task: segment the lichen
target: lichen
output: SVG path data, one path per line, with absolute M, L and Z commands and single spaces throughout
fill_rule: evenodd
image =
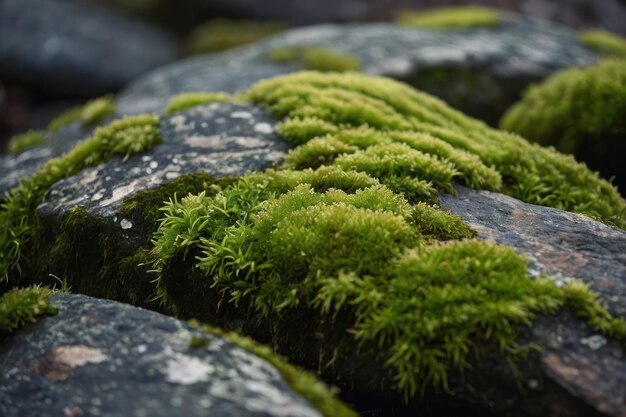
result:
M 234 21 L 223 19 L 215 19 L 198 26 L 190 33 L 188 44 L 188 48 L 191 53 L 197 54 L 221 51 L 251 43 L 270 36 L 283 30 L 287 27 L 279 22 L 267 22 L 245 21 L 240 20 Z
M 56 314 L 57 310 L 55 307 L 49 305 L 48 300 L 53 291 L 49 288 L 36 286 L 20 289 L 16 288 L 6 293 L 0 297 L 0 337 L 5 336 L 26 324 L 36 322 L 38 316 L 46 314 Z
M 540 84 L 530 87 L 524 94 L 522 99 L 507 111 L 499 123 L 502 128 L 518 133 L 532 141 L 555 147 L 560 151 L 571 154 L 590 165 L 592 169 L 599 170 L 608 177 L 615 175 L 625 184 L 626 171 L 623 167 L 623 155 L 626 149 L 626 60 L 603 60 L 590 67 L 566 69 L 553 75 Z
M 605 30 L 600 29 L 584 30 L 580 35 L 580 41 L 586 46 L 604 55 L 619 58 L 626 58 L 626 39 L 620 36 Z
M 17 154 L 22 152 L 27 149 L 44 143 L 45 139 L 44 135 L 39 131 L 31 130 L 24 133 L 15 136 L 11 138 L 8 144 L 8 152 L 11 154 Z
M 115 112 L 115 106 L 112 96 L 105 96 L 88 101 L 88 102 L 83 105 L 75 107 L 66 111 L 49 123 L 48 127 L 48 131 L 52 132 L 56 132 L 68 125 L 75 122 L 80 121 L 83 126 L 87 127 L 94 126 L 108 116 Z
M 353 55 L 344 53 L 327 48 L 318 47 L 306 45 L 300 45 L 296 46 L 289 46 L 272 49 L 267 56 L 272 61 L 278 63 L 286 63 L 295 64 L 305 69 L 321 71 L 332 71 L 336 72 L 351 71 L 358 71 L 361 65 L 359 58 Z
M 182 93 L 171 98 L 166 107 L 164 112 L 168 115 L 171 115 L 177 112 L 183 111 L 193 107 L 204 105 L 216 102 L 231 102 L 236 101 L 237 98 L 227 93 L 219 92 L 191 92 L 189 93 Z
M 106 161 L 115 155 L 120 155 L 127 159 L 132 155 L 152 148 L 164 140 L 158 132 L 159 120 L 155 115 L 142 115 L 117 120 L 104 127 L 96 129 L 91 137 L 75 146 L 72 150 L 60 157 L 51 159 L 32 175 L 24 180 L 8 194 L 0 210 L 0 275 L 8 281 L 11 274 L 19 274 L 21 270 L 20 263 L 24 246 L 32 236 L 32 216 L 36 207 L 42 200 L 49 188 L 61 179 L 75 174 L 83 169 Z
M 496 27 L 500 25 L 500 12 L 489 7 L 473 6 L 461 6 L 443 7 L 421 12 L 417 12 L 407 11 L 400 13 L 396 20 L 397 23 L 403 25 L 431 29 L 466 29 L 490 27 Z

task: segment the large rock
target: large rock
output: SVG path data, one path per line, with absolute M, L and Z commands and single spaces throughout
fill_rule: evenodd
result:
M 268 57 L 269 51 L 280 47 L 305 44 L 329 48 L 358 57 L 365 73 L 388 76 L 405 81 L 418 88 L 441 97 L 456 109 L 495 124 L 502 113 L 519 98 L 522 90 L 531 83 L 542 79 L 556 70 L 573 66 L 588 65 L 597 59 L 598 55 L 581 45 L 575 32 L 546 22 L 513 16 L 503 16 L 501 27 L 466 30 L 434 31 L 386 24 L 320 25 L 286 31 L 265 41 L 227 53 L 195 57 L 164 67 L 134 81 L 118 98 L 121 113 L 138 113 L 162 110 L 171 96 L 188 91 L 221 91 L 232 92 L 244 90 L 260 79 L 287 73 L 300 69 L 297 65 L 272 63 Z
M 4 417 L 39 416 L 159 416 L 168 417 L 176 415 L 193 416 L 322 416 L 301 396 L 292 390 L 280 372 L 268 362 L 223 338 L 192 328 L 188 324 L 160 314 L 118 303 L 84 296 L 59 294 L 52 297 L 51 304 L 59 309 L 58 315 L 47 317 L 18 331 L 0 342 L 0 413 Z M 203 341 L 200 347 L 191 347 L 192 337 Z
M 91 96 L 117 90 L 135 77 L 175 59 L 178 53 L 175 41 L 163 32 L 146 24 L 96 8 L 88 7 L 62 0 L 2 0 L 0 8 L 0 79 L 19 82 L 49 93 L 61 94 L 65 96 Z

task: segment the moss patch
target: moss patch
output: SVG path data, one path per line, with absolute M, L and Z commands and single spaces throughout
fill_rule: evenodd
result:
M 618 175 L 624 185 L 626 178 L 621 178 L 626 172 L 623 166 L 623 156 L 626 151 L 626 61 L 618 60 L 604 60 L 591 67 L 569 69 L 558 72 L 540 84 L 529 88 L 521 100 L 508 110 L 500 122 L 502 128 L 519 133 L 525 137 L 541 144 L 554 146 L 561 151 L 573 154 L 607 176 Z M 615 222 L 623 227 L 623 222 Z
M 10 333 L 28 323 L 32 323 L 36 322 L 38 316 L 46 314 L 56 314 L 58 310 L 48 304 L 49 296 L 54 292 L 50 289 L 45 287 L 34 286 L 29 288 L 19 289 L 14 289 L 4 294 L 0 299 L 0 338 Z
M 279 22 L 233 21 L 225 19 L 216 19 L 198 26 L 192 31 L 189 37 L 188 46 L 191 53 L 196 54 L 221 51 L 254 42 L 282 31 L 286 29 L 285 25 Z
M 444 7 L 422 12 L 404 12 L 399 15 L 396 20 L 398 24 L 422 28 L 433 29 L 466 29 L 490 27 L 496 27 L 500 25 L 500 12 L 494 9 L 478 6 L 455 6 L 451 7 Z
M 83 105 L 75 107 L 66 111 L 49 123 L 48 128 L 49 132 L 55 132 L 72 123 L 79 121 L 86 127 L 93 126 L 108 116 L 115 112 L 115 107 L 112 96 L 105 96 L 87 102 Z
M 195 107 L 216 102 L 232 102 L 237 101 L 235 97 L 227 93 L 219 92 L 192 92 L 190 93 L 183 93 L 171 98 L 165 110 L 165 114 L 169 115 Z
M 21 152 L 34 146 L 42 144 L 45 142 L 45 138 L 41 131 L 37 131 L 32 130 L 27 132 L 17 135 L 11 138 L 8 144 L 8 152 L 11 154 L 16 154 Z
M 580 35 L 580 41 L 586 46 L 602 54 L 618 58 L 626 58 L 626 39 L 620 36 L 605 30 L 597 29 L 584 31 Z
M 328 48 L 324 48 L 305 45 L 290 46 L 273 49 L 269 53 L 268 57 L 272 62 L 295 64 L 305 69 L 321 71 L 334 71 L 338 72 L 349 71 L 358 71 L 361 66 L 359 58 L 350 54 L 342 53 Z

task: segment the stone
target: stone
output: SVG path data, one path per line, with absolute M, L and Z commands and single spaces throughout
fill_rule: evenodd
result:
M 88 97 L 117 90 L 131 80 L 152 69 L 174 60 L 178 54 L 177 45 L 171 36 L 152 26 L 99 8 L 90 7 L 62 0 L 4 0 L 0 6 L 0 79 L 22 83 L 44 92 L 63 95 Z
M 174 415 L 197 416 L 322 416 L 302 396 L 292 390 L 280 372 L 268 362 L 222 337 L 193 328 L 186 323 L 154 312 L 111 301 L 96 299 L 80 295 L 57 294 L 52 297 L 51 304 L 59 309 L 58 315 L 46 317 L 0 340 L 0 414 L 7 417 L 55 415 L 64 416 L 98 415 L 113 416 L 170 416 Z M 205 340 L 204 346 L 190 347 L 193 337 Z
M 361 63 L 361 71 L 370 74 L 387 76 L 405 81 L 415 87 L 440 97 L 454 107 L 468 114 L 495 124 L 503 112 L 518 99 L 525 87 L 544 78 L 555 71 L 567 67 L 589 65 L 597 59 L 596 53 L 581 45 L 575 32 L 554 24 L 513 15 L 503 15 L 501 27 L 456 31 L 426 30 L 383 23 L 376 24 L 320 25 L 290 30 L 250 46 L 221 54 L 193 57 L 153 72 L 132 82 L 119 96 L 118 105 L 122 113 L 152 112 L 162 110 L 171 96 L 188 91 L 221 91 L 232 92 L 244 90 L 257 81 L 301 69 L 298 65 L 273 63 L 267 56 L 272 49 L 293 45 L 311 45 L 329 48 L 357 57 Z

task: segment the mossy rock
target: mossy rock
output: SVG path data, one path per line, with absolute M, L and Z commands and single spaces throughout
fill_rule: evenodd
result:
M 626 153 L 626 60 L 604 60 L 588 68 L 564 70 L 555 74 L 542 83 L 528 89 L 521 100 L 512 107 L 503 117 L 500 123 L 502 128 L 518 133 L 531 140 L 546 146 L 553 146 L 562 152 L 572 154 L 579 160 L 587 163 L 590 169 L 598 171 L 606 178 L 615 177 L 614 182 L 623 194 L 626 190 L 626 169 L 623 163 L 623 157 Z

